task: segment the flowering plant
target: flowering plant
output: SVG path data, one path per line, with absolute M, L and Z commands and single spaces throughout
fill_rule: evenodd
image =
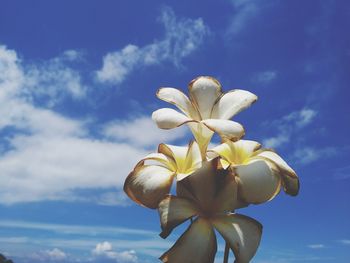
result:
M 170 108 L 162 108 L 152 113 L 152 117 L 160 129 L 172 129 L 187 123 L 196 139 L 184 147 L 160 144 L 157 153 L 151 153 L 139 162 L 128 176 L 124 185 L 124 190 L 133 201 L 148 208 L 158 209 L 162 231 L 159 236 L 166 238 L 173 229 L 187 220 L 191 220 L 191 224 L 171 248 L 160 257 L 161 262 L 178 263 L 214 263 L 217 247 L 215 229 L 220 233 L 226 242 L 224 262 L 227 262 L 229 247 L 233 252 L 237 263 L 249 262 L 255 254 L 259 245 L 262 233 L 262 225 L 257 221 L 249 217 L 235 213 L 235 210 L 253 204 L 261 204 L 274 198 L 282 187 L 286 193 L 293 196 L 297 195 L 299 190 L 299 180 L 293 169 L 276 153 L 270 149 L 262 149 L 260 143 L 250 140 L 243 140 L 244 130 L 241 124 L 230 120 L 235 115 L 256 101 L 258 96 L 243 90 L 233 90 L 223 94 L 220 82 L 211 77 L 198 77 L 189 83 L 189 97 L 175 88 L 161 88 L 157 93 L 158 98 L 173 104 L 180 109 L 182 113 Z M 207 148 L 215 131 L 221 137 L 222 143 L 211 149 Z M 176 184 L 176 195 L 169 194 L 174 180 Z

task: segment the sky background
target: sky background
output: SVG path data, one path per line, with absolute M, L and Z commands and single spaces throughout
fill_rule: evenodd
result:
M 268 203 L 239 210 L 241 214 L 252 216 L 265 226 L 260 247 L 252 262 L 350 262 L 350 101 L 350 5 L 348 1 L 311 0 L 307 1 L 256 0 L 180 1 L 15 1 L 0 0 L 0 252 L 18 263 L 37 262 L 128 263 L 157 262 L 157 258 L 170 247 L 185 228 L 181 227 L 165 241 L 158 237 L 160 227 L 157 212 L 132 204 L 121 190 L 125 178 L 140 158 L 156 149 L 158 143 L 184 144 L 192 137 L 186 127 L 168 131 L 158 130 L 150 118 L 154 110 L 168 105 L 154 97 L 158 88 L 164 86 L 180 88 L 186 92 L 188 82 L 200 75 L 209 75 L 219 79 L 225 91 L 237 88 L 249 90 L 259 97 L 258 102 L 234 118 L 246 128 L 245 138 L 262 142 L 264 146 L 274 148 L 298 173 L 301 183 L 300 194 L 296 197 L 287 196 L 284 192 Z M 223 254 L 222 239 L 217 256 L 219 261 Z

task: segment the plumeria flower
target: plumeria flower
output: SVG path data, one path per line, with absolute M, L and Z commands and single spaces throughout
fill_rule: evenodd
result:
M 141 205 L 151 208 L 157 208 L 159 203 L 169 192 L 174 178 L 176 177 L 178 181 L 182 180 L 201 166 L 202 160 L 198 144 L 195 142 L 191 142 L 188 147 L 184 147 L 162 144 L 159 145 L 158 149 L 158 153 L 154 153 L 150 154 L 140 161 L 126 179 L 124 186 L 124 190 L 132 200 Z
M 171 129 L 187 123 L 192 131 L 196 140 L 199 145 L 204 159 L 207 147 L 214 132 L 216 132 L 223 138 L 233 140 L 239 140 L 244 134 L 244 129 L 239 123 L 229 120 L 235 115 L 244 109 L 248 107 L 257 100 L 257 96 L 248 91 L 242 90 L 232 90 L 223 94 L 221 85 L 217 80 L 211 77 L 205 77 L 201 76 L 193 80 L 189 84 L 189 98 L 178 89 L 168 87 L 159 89 L 157 93 L 157 97 L 178 107 L 183 113 L 170 108 L 163 108 L 155 111 L 152 115 L 153 120 L 157 123 L 158 127 L 162 129 Z
M 239 198 L 244 202 L 258 204 L 271 200 L 278 194 L 282 185 L 286 193 L 293 196 L 297 195 L 299 190 L 299 180 L 294 170 L 276 153 L 272 150 L 268 149 L 260 149 L 261 145 L 257 142 L 249 140 L 242 140 L 234 142 L 227 141 L 208 151 L 214 153 L 220 156 L 223 167 L 228 168 L 237 177 Z
M 247 263 L 255 254 L 260 242 L 262 231 L 262 225 L 255 220 L 244 215 L 236 214 L 229 212 L 235 209 L 237 197 L 237 184 L 234 177 L 230 175 L 228 170 L 223 170 L 218 158 L 208 162 L 204 162 L 201 168 L 196 171 L 183 180 L 177 183 L 177 196 L 167 196 L 160 202 L 158 211 L 159 211 L 162 231 L 161 236 L 164 238 L 168 236 L 174 228 L 190 218 L 194 219 L 188 228 L 170 249 L 159 258 L 164 262 L 173 263 L 213 263 L 217 249 L 217 243 L 214 228 L 221 234 L 234 253 L 236 258 L 236 263 Z

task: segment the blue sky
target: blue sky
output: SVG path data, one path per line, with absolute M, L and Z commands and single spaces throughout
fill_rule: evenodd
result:
M 234 119 L 246 128 L 246 138 L 262 142 L 265 146 L 275 148 L 298 173 L 301 183 L 300 195 L 293 198 L 282 193 L 271 202 L 258 206 L 253 205 L 238 212 L 254 217 L 264 225 L 262 242 L 253 262 L 350 262 L 350 190 L 350 109 L 348 101 L 350 80 L 350 4 L 346 1 L 330 1 L 226 0 L 193 2 L 185 1 L 38 1 L 33 2 L 0 0 L 0 251 L 17 263 L 36 262 L 120 262 L 154 262 L 171 245 L 184 228 L 180 227 L 167 241 L 158 237 L 160 228 L 157 212 L 140 207 L 129 201 L 122 191 L 123 180 L 139 159 L 155 149 L 159 142 L 183 144 L 192 137 L 186 128 L 169 131 L 158 130 L 150 118 L 151 112 L 166 105 L 154 96 L 160 86 L 171 86 L 185 90 L 189 81 L 200 75 L 216 76 L 226 91 L 235 88 L 246 89 L 258 95 L 259 101 Z M 219 247 L 218 258 L 222 257 L 222 241 Z

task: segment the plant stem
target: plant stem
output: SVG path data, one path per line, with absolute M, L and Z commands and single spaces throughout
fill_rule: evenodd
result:
M 225 246 L 224 257 L 223 263 L 228 263 L 229 255 L 229 246 L 227 242 L 225 242 Z

